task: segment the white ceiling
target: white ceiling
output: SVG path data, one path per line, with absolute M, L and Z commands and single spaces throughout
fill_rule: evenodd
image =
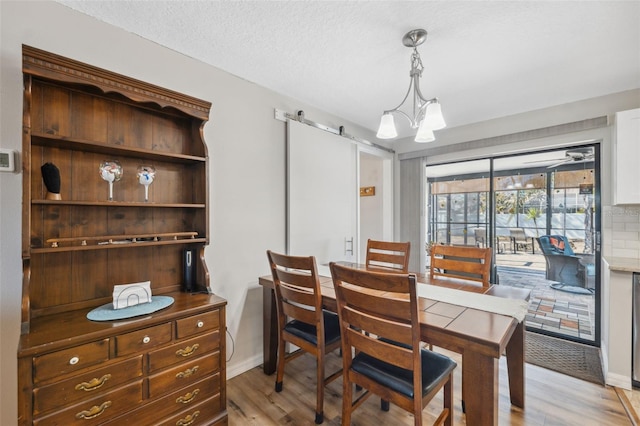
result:
M 421 88 L 425 97 L 439 97 L 448 126 L 453 127 L 636 88 L 640 88 L 640 1 L 239 1 L 95 1 L 55 0 L 60 3 L 250 81 L 344 118 L 375 132 L 382 110 L 393 108 L 400 102 L 408 87 L 411 49 L 401 45 L 402 36 L 411 29 L 424 28 L 429 32 L 428 41 L 419 48 L 425 68 Z M 397 117 L 399 136 L 407 136 L 412 133 L 405 121 Z

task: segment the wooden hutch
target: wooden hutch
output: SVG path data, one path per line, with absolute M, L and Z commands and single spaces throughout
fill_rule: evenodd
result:
M 19 425 L 123 425 L 198 425 L 227 424 L 225 359 L 226 301 L 211 293 L 203 249 L 209 244 L 208 158 L 202 130 L 209 116 L 210 103 L 24 45 L 23 48 L 24 101 L 23 110 L 23 213 L 22 254 L 23 264 L 22 331 L 18 349 Z M 112 301 L 113 285 L 134 283 L 150 281 L 153 295 L 172 296 L 172 305 L 152 313 L 114 321 L 89 321 L 87 313 Z M 52 162 L 60 171 L 60 199 L 49 199 L 40 167 Z M 113 198 L 109 200 L 109 185 L 98 172 L 104 161 L 118 161 L 123 171 L 121 179 L 113 184 Z M 195 254 L 194 292 L 183 292 L 183 259 L 185 251 Z M 145 188 L 136 176 L 139 166 L 154 166 L 156 173 L 145 202 Z

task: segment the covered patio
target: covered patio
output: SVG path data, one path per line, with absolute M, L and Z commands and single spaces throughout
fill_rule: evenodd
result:
M 537 249 L 535 254 L 528 252 L 506 250 L 496 254 L 496 266 L 498 284 L 530 289 L 531 297 L 528 313 L 526 317 L 526 326 L 530 329 L 539 329 L 571 337 L 595 341 L 595 294 L 581 294 L 558 290 L 550 286 L 556 282 L 545 279 L 546 266 L 544 256 Z

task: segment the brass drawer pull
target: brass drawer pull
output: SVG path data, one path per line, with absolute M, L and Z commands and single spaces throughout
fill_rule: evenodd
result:
M 77 413 L 75 417 L 78 419 L 84 419 L 86 420 L 95 418 L 101 415 L 108 408 L 112 405 L 112 401 L 106 401 L 99 406 L 94 406 L 89 410 L 85 410 Z
M 200 366 L 194 366 L 193 368 L 185 370 L 184 372 L 180 372 L 176 374 L 176 378 L 187 378 L 194 374 L 198 371 L 199 367 Z
M 93 391 L 101 387 L 112 377 L 111 374 L 106 374 L 99 379 L 95 378 L 88 382 L 84 382 L 80 383 L 75 386 L 75 390 Z
M 196 389 L 192 392 L 188 393 L 183 396 L 181 396 L 176 399 L 176 403 L 188 404 L 188 403 L 192 402 L 199 393 L 199 389 Z
M 181 357 L 187 357 L 193 355 L 198 348 L 199 348 L 199 344 L 197 343 L 192 346 L 188 346 L 183 349 L 178 349 L 180 350 L 176 351 L 176 356 Z
M 188 426 L 194 423 L 196 419 L 200 413 L 199 411 L 195 411 L 192 415 L 188 415 L 184 418 L 179 420 L 176 422 L 176 426 Z

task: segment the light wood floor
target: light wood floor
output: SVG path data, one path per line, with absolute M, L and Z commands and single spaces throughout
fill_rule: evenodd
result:
M 509 400 L 505 357 L 500 360 L 500 374 L 499 425 L 559 425 L 597 426 L 604 425 L 633 425 L 613 388 L 590 383 L 532 365 L 526 364 L 526 409 L 522 410 L 511 406 Z M 284 389 L 280 394 L 274 391 L 275 375 L 269 376 L 264 375 L 261 367 L 257 367 L 228 381 L 227 386 L 229 421 L 230 425 L 313 425 L 315 404 L 315 358 L 305 354 L 287 364 L 285 368 Z M 380 411 L 378 398 L 373 396 L 354 412 L 352 425 L 413 425 L 412 415 L 392 405 L 389 412 Z M 342 397 L 342 378 L 329 385 L 325 390 L 324 425 L 340 425 Z M 454 425 L 466 424 L 461 408 L 461 360 L 459 355 L 437 348 L 439 352 L 447 354 L 458 362 L 454 379 L 455 404 Z M 424 411 L 424 424 L 430 424 L 436 419 L 432 414 L 443 405 L 439 394 Z M 334 353 L 329 356 L 327 375 L 341 366 L 341 359 Z

